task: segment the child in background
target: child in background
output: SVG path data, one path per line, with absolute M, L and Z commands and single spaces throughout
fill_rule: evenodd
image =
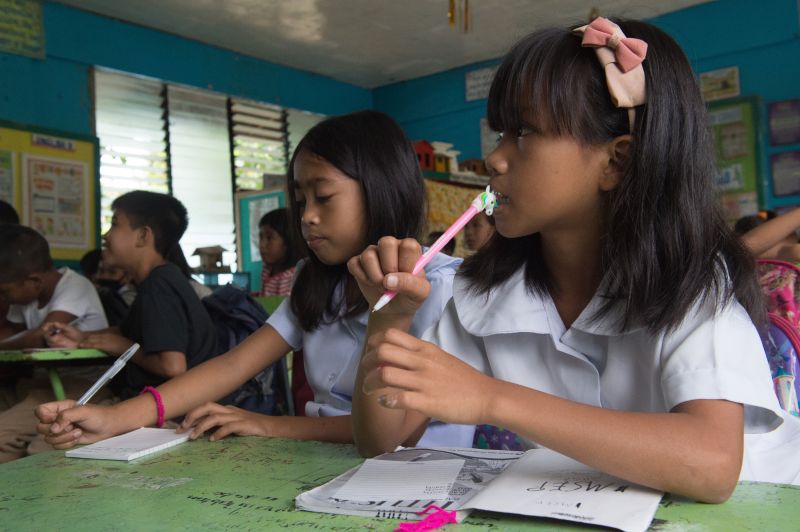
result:
M 188 224 L 185 207 L 174 197 L 153 192 L 133 191 L 116 198 L 112 204 L 113 214 L 111 227 L 104 237 L 103 262 L 110 267 L 122 268 L 131 277 L 137 288 L 137 295 L 128 314 L 119 326 L 87 334 L 63 323 L 49 323 L 44 327 L 49 333 L 48 342 L 55 346 L 96 348 L 118 357 L 136 341 L 142 347 L 112 382 L 111 389 L 122 399 L 133 397 L 180 374 L 217 354 L 216 333 L 211 319 L 180 268 L 165 258 L 173 255 Z M 154 398 L 149 395 L 145 399 L 153 403 Z
M 472 218 L 464 227 L 464 236 L 466 247 L 471 250 L 476 251 L 483 247 L 491 238 L 495 232 L 495 222 L 492 217 L 487 216 L 485 212 L 481 212 Z
M 49 320 L 75 323 L 75 327 L 86 330 L 106 328 L 107 324 L 101 303 L 91 282 L 67 268 L 56 269 L 53 264 L 48 244 L 44 237 L 33 229 L 21 225 L 1 224 L 0 229 L 0 295 L 10 303 L 8 318 L 12 331 L 17 334 L 0 342 L 0 349 L 46 348 L 44 323 Z M 32 378 L 8 378 L 0 395 L 0 463 L 25 456 L 29 445 L 36 435 L 36 419 L 32 411 L 40 402 L 53 400 L 53 391 L 43 370 L 34 373 Z M 95 367 L 61 369 L 59 373 L 66 393 L 75 396 L 85 391 L 102 372 Z
M 42 422 L 39 429 L 57 449 L 94 441 L 187 413 L 181 428 L 191 431 L 193 439 L 209 429 L 217 429 L 209 436 L 214 441 L 230 434 L 270 436 L 352 443 L 351 402 L 356 371 L 364 341 L 369 307 L 347 270 L 346 261 L 382 236 L 417 237 L 424 220 L 424 184 L 413 147 L 399 126 L 389 117 L 376 111 L 366 111 L 327 119 L 314 126 L 299 144 L 289 165 L 288 182 L 292 228 L 303 238 L 312 252 L 299 266 L 292 292 L 263 327 L 233 349 L 158 387 L 164 410 L 157 410 L 150 398 L 138 397 L 111 407 L 90 406 L 76 407 L 70 400 L 42 405 L 36 411 Z M 306 375 L 315 399 L 306 404 L 306 417 L 270 417 L 214 403 L 293 350 L 303 349 Z M 425 269 L 430 293 L 408 325 L 413 334 L 421 334 L 439 315 L 451 296 L 452 280 L 460 261 L 440 253 Z M 423 437 L 435 442 L 463 445 L 471 441 L 474 427 L 434 426 Z M 416 239 L 406 245 L 419 251 Z
M 21 225 L 3 224 L 0 228 L 0 294 L 10 305 L 7 316 L 15 335 L 0 342 L 0 349 L 42 348 L 47 346 L 43 324 L 48 321 L 72 322 L 77 320 L 76 327 L 85 330 L 94 330 L 106 327 L 107 323 L 99 298 L 90 282 L 68 268 L 56 269 L 53 264 L 47 241 L 35 230 Z
M 290 294 L 292 282 L 298 261 L 305 256 L 302 249 L 290 239 L 288 217 L 286 208 L 279 208 L 264 214 L 259 222 L 259 250 L 262 261 L 261 289 L 257 295 L 262 296 L 269 296 L 276 295 L 285 296 Z
M 14 330 L 8 321 L 6 316 L 8 311 L 8 302 L 0 295 L 0 338 L 5 338 L 14 334 Z M 0 224 L 19 224 L 19 217 L 13 206 L 0 199 Z M 0 378 L 6 375 L 6 371 L 0 370 Z
M 425 245 L 429 247 L 433 245 L 444 233 L 443 231 L 432 231 L 428 236 L 426 240 Z M 441 252 L 452 257 L 455 251 L 456 240 L 452 239 L 442 248 Z
M 102 252 L 99 248 L 86 253 L 80 260 L 81 271 L 94 285 L 100 298 L 109 326 L 119 325 L 127 315 L 136 295 L 136 288 L 130 281 L 130 277 L 126 271 L 121 268 L 107 266 L 102 260 Z
M 800 207 L 778 216 L 769 217 L 765 220 L 758 216 L 752 216 L 744 217 L 737 221 L 734 229 L 741 237 L 744 244 L 755 258 L 782 260 L 794 263 L 800 262 L 800 246 L 796 232 L 800 225 Z
M 389 237 L 348 264 L 370 304 L 388 287 L 400 294 L 385 309 L 370 316 L 368 341 L 355 386 L 354 433 L 359 451 L 368 455 L 391 450 L 422 430 L 430 417 L 453 423 L 486 424 L 511 430 L 530 445 L 543 445 L 618 478 L 703 501 L 718 502 L 728 499 L 739 478 L 775 482 L 800 482 L 800 422 L 780 410 L 759 336 L 751 318 L 762 324 L 764 308 L 750 256 L 721 217 L 713 187 L 713 155 L 704 105 L 688 60 L 673 39 L 647 23 L 598 19 L 578 30 L 546 29 L 531 34 L 512 48 L 497 71 L 488 99 L 488 124 L 503 136 L 486 161 L 499 204 L 494 213 L 498 234 L 480 252 L 466 260 L 454 283 L 454 297 L 439 322 L 419 340 L 401 331 L 428 290 L 424 279 L 406 274 L 420 254 Z

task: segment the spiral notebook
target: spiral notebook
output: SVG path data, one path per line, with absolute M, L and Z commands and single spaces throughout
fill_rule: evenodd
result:
M 171 429 L 141 428 L 131 432 L 104 440 L 79 448 L 70 450 L 65 453 L 65 457 L 78 458 L 130 461 L 180 444 L 188 440 L 190 432 L 180 434 Z

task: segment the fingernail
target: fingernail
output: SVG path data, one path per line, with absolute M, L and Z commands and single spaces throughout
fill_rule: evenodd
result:
M 398 285 L 398 278 L 394 275 L 388 275 L 386 279 L 386 284 L 387 288 L 391 288 L 392 289 L 397 287 Z
M 59 432 L 61 427 L 59 425 L 54 423 L 54 424 L 51 425 L 51 433 L 57 433 Z
M 73 432 L 73 439 L 77 440 L 78 439 L 80 438 L 82 434 L 80 430 L 75 430 L 77 431 Z
M 379 403 L 383 406 L 390 408 L 394 407 L 396 404 L 396 398 L 392 397 L 389 397 L 385 395 L 381 395 L 378 399 Z

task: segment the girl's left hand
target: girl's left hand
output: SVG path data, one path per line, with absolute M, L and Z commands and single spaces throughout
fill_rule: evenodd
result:
M 220 427 L 208 437 L 210 441 L 220 440 L 231 434 L 242 436 L 258 436 L 265 437 L 273 435 L 270 429 L 271 416 L 251 412 L 232 406 L 226 406 L 209 402 L 190 411 L 176 431 L 181 432 L 192 431 L 189 439 L 195 439 L 207 431 L 216 427 Z
M 485 424 L 494 380 L 436 346 L 399 330 L 391 329 L 385 332 L 376 334 L 369 338 L 361 364 L 365 375 L 363 390 L 367 395 L 378 393 L 377 401 L 384 406 L 390 408 L 415 410 L 428 417 L 449 423 L 466 424 Z

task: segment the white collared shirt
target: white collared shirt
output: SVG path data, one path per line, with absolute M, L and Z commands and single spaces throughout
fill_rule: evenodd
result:
M 352 396 L 366 332 L 369 311 L 346 318 L 342 317 L 343 308 L 338 319 L 323 323 L 315 330 L 308 332 L 302 329 L 287 298 L 276 310 L 267 321 L 294 350 L 303 349 L 305 374 L 314 394 L 314 400 L 306 403 L 306 416 L 337 416 L 350 414 L 352 409 Z M 418 337 L 437 320 L 452 294 L 452 284 L 455 272 L 462 260 L 438 253 L 425 268 L 426 276 L 431 286 L 430 295 L 414 317 L 410 333 Z M 433 423 L 419 443 L 427 445 L 471 446 L 474 427 L 470 426 L 437 424 Z M 339 285 L 334 295 L 337 300 L 342 301 L 344 287 Z M 299 273 L 303 263 L 297 269 Z
M 455 277 L 453 298 L 437 324 L 425 333 L 424 337 L 488 375 L 578 402 L 611 409 L 641 412 L 667 412 L 677 405 L 694 399 L 722 399 L 745 404 L 746 450 L 741 479 L 777 482 L 800 482 L 800 420 L 782 412 L 773 391 L 770 372 L 758 334 L 745 310 L 735 301 L 714 314 L 712 301 L 695 305 L 681 324 L 672 331 L 653 335 L 645 328 L 631 328 L 620 334 L 618 328 L 619 308 L 598 320 L 591 319 L 603 301 L 597 294 L 569 329 L 565 328 L 551 297 L 531 294 L 526 288 L 522 268 L 507 280 L 483 296 L 473 293 L 462 276 Z

